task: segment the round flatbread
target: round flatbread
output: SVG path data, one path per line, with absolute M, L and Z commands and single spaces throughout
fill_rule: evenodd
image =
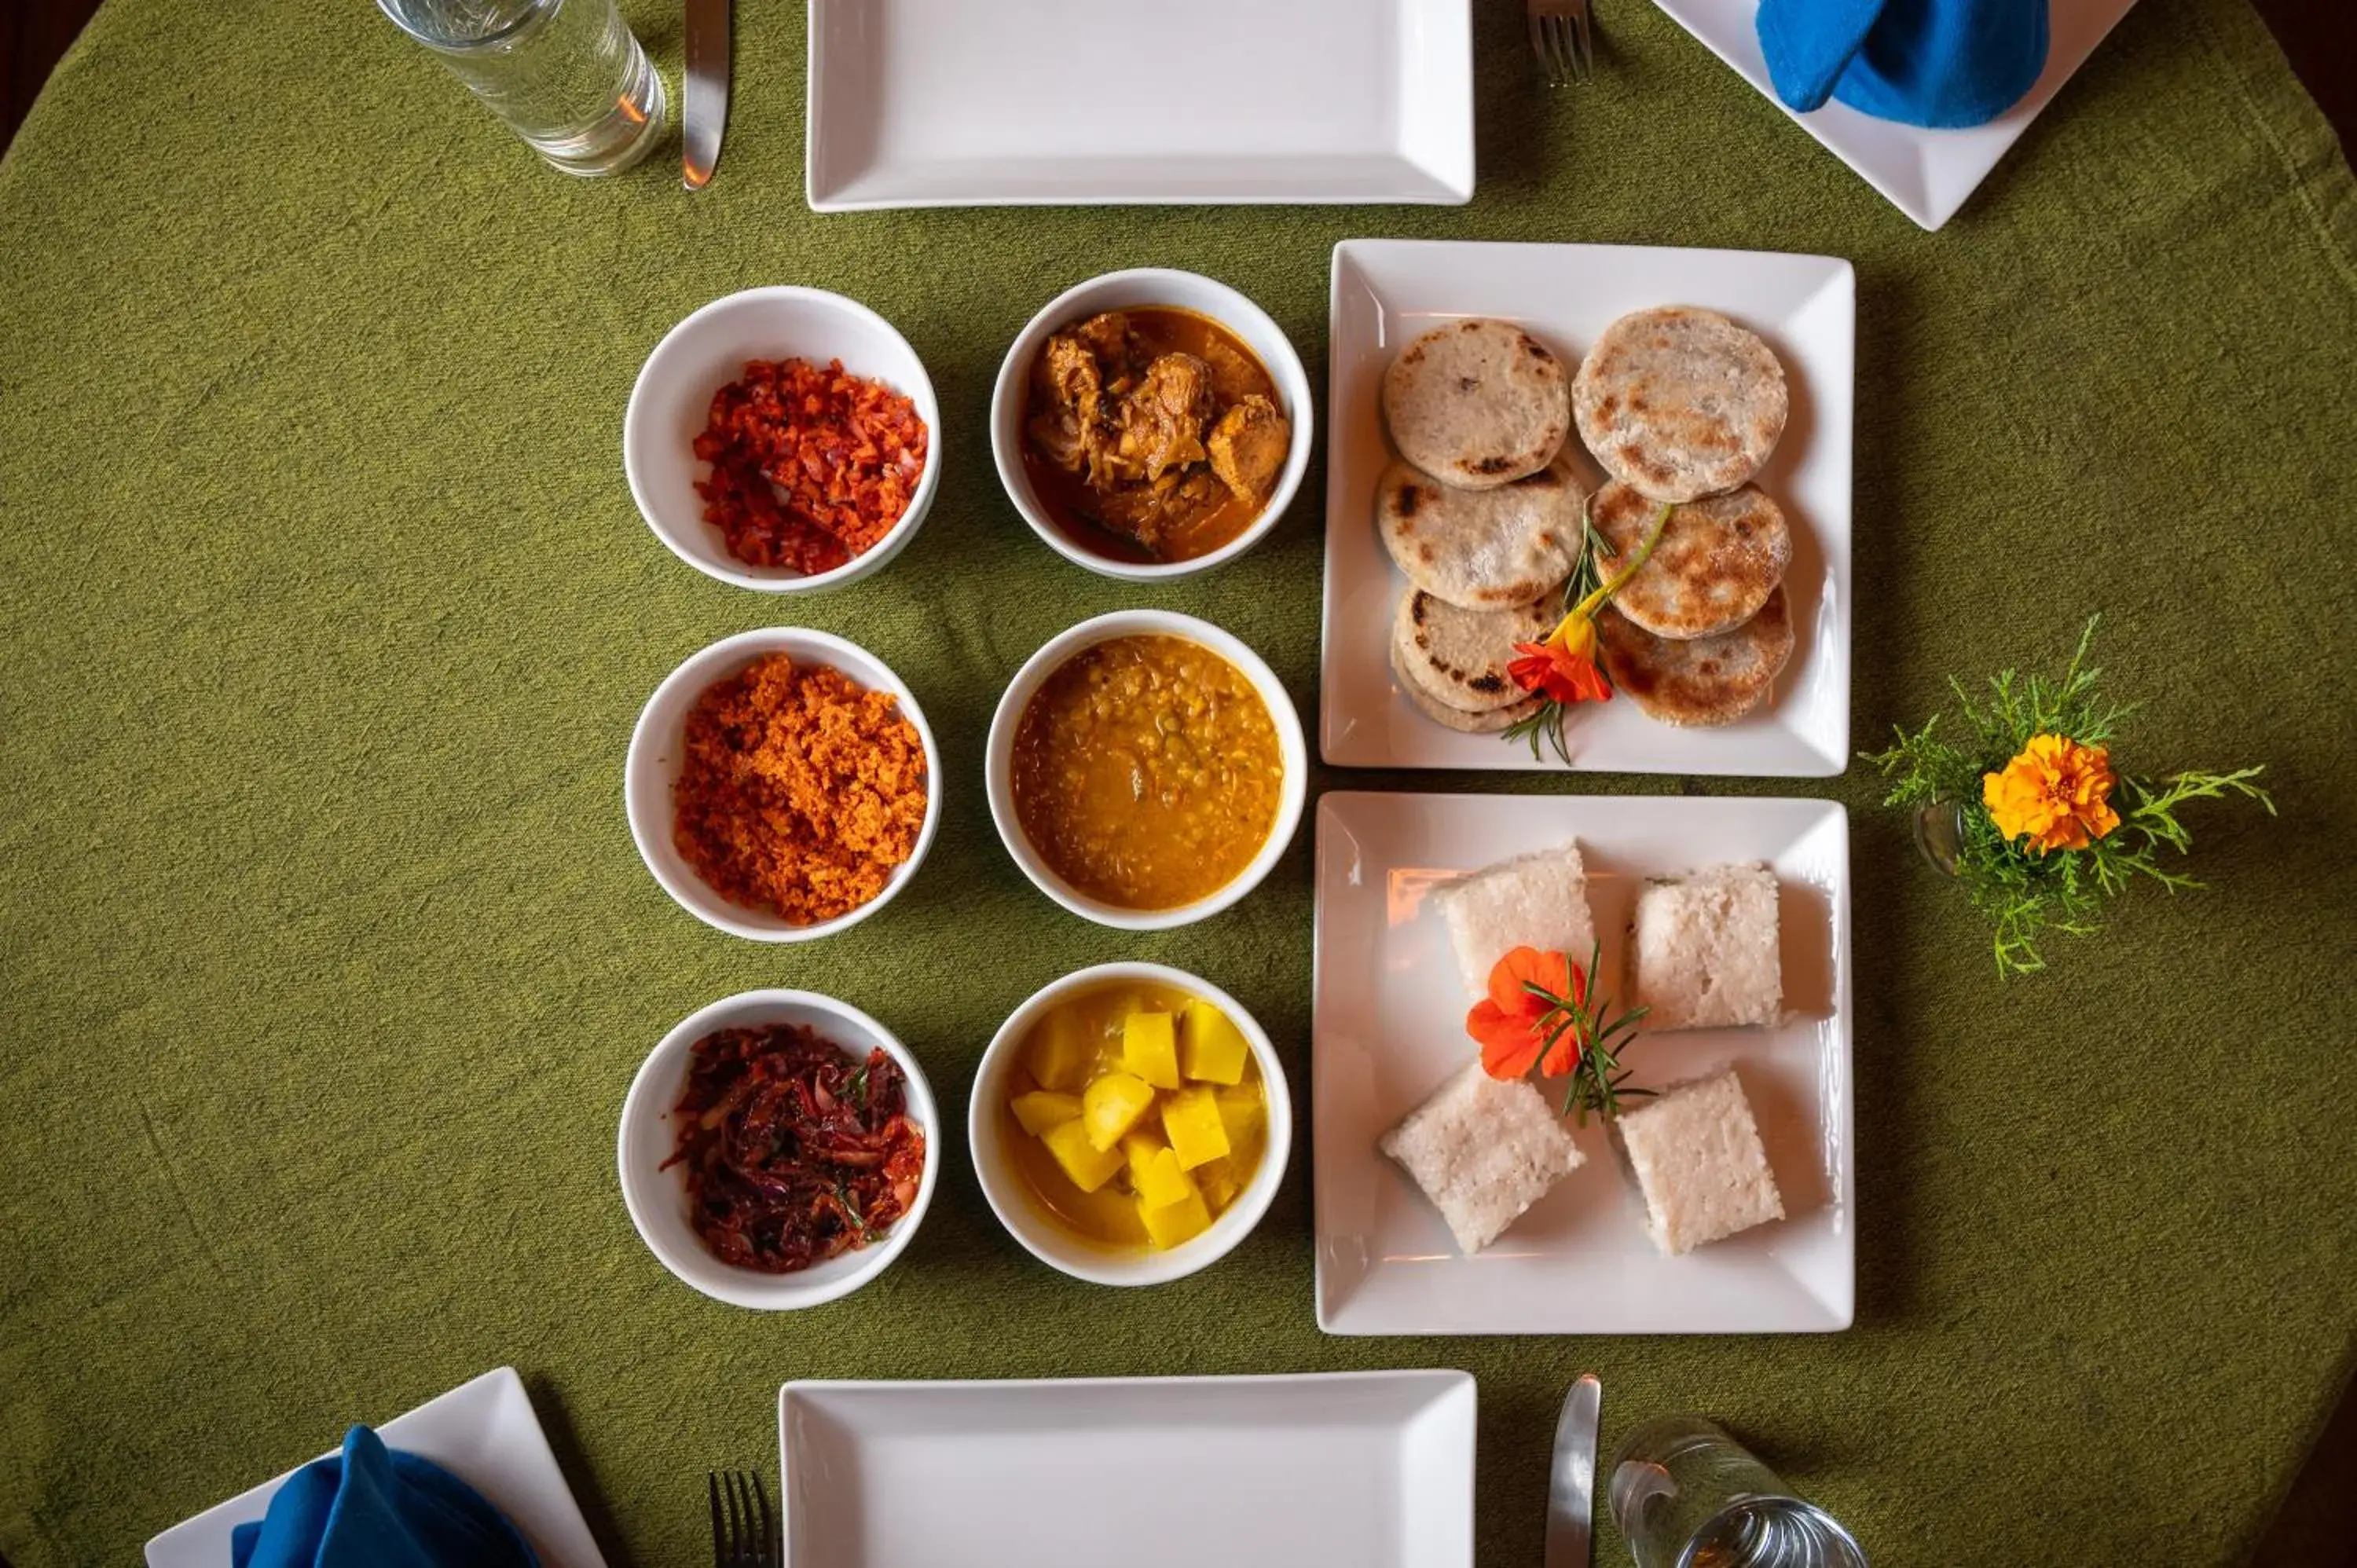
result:
M 1660 638 L 1689 639 L 1727 632 L 1754 617 L 1781 582 L 1792 558 L 1792 536 L 1780 506 L 1755 487 L 1747 485 L 1736 491 L 1675 505 L 1652 554 L 1612 599 L 1613 607 L 1637 627 Z M 1609 580 L 1641 543 L 1663 505 L 1617 479 L 1599 489 L 1589 508 L 1589 521 L 1609 552 L 1598 558 L 1598 570 Z
M 1792 653 L 1795 640 L 1781 587 L 1772 591 L 1759 613 L 1740 627 L 1710 638 L 1679 640 L 1652 637 L 1608 607 L 1596 618 L 1603 662 L 1617 692 L 1632 699 L 1648 716 L 1680 726 L 1717 726 L 1735 722 L 1763 702 Z
M 1525 702 L 1530 694 L 1512 680 L 1508 668 L 1517 657 L 1516 642 L 1536 642 L 1546 637 L 1560 616 L 1556 596 L 1550 595 L 1531 605 L 1492 611 L 1469 610 L 1447 603 L 1419 589 L 1410 588 L 1400 599 L 1394 618 L 1394 642 L 1404 672 L 1434 699 L 1461 712 L 1489 712 Z
M 1408 343 L 1386 369 L 1380 392 L 1383 413 L 1397 449 L 1411 464 L 1450 486 L 1469 489 L 1490 489 L 1537 472 L 1553 461 L 1570 431 L 1568 377 L 1564 362 L 1529 333 L 1509 322 L 1469 317 L 1429 331 Z
M 1497 609 L 1529 604 L 1569 576 L 1580 534 L 1579 509 L 1583 494 L 1577 469 L 1566 456 L 1512 485 L 1479 492 L 1449 489 L 1403 461 L 1389 465 L 1378 484 L 1378 530 L 1394 561 L 1415 587 L 1467 609 Z
M 1683 501 L 1733 489 L 1749 479 L 1765 462 L 1783 431 L 1789 411 L 1784 370 L 1759 336 L 1717 312 L 1690 306 L 1665 306 L 1625 315 L 1609 326 L 1587 354 L 1573 384 L 1573 404 L 1579 432 L 1587 446 L 1611 475 L 1657 500 Z
M 1420 714 L 1445 726 L 1463 733 L 1495 734 L 1504 730 L 1538 711 L 1539 699 L 1533 697 L 1509 706 L 1475 713 L 1451 707 L 1428 693 L 1406 669 L 1396 638 L 1389 643 L 1391 666 L 1401 693 Z

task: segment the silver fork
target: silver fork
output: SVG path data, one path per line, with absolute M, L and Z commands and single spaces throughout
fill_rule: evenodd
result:
M 781 1568 L 781 1547 L 775 1520 L 760 1477 L 745 1472 L 707 1473 L 716 1568 Z
M 1592 0 L 1524 0 L 1531 47 L 1552 87 L 1589 81 L 1594 75 Z

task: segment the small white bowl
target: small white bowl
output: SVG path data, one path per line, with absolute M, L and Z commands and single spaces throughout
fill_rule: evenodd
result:
M 969 1149 L 987 1202 L 1008 1232 L 1032 1255 L 1075 1278 L 1103 1285 L 1135 1286 L 1163 1283 L 1197 1273 L 1232 1251 L 1264 1217 L 1282 1182 L 1290 1154 L 1292 1114 L 1287 1079 L 1272 1044 L 1259 1023 L 1227 993 L 1191 973 L 1153 962 L 1115 962 L 1082 969 L 1041 988 L 1010 1015 L 987 1046 L 978 1069 L 968 1111 Z M 1167 1251 L 1112 1248 L 1078 1235 L 1045 1208 L 1012 1164 L 1003 1111 L 1026 1035 L 1049 1009 L 1064 999 L 1111 986 L 1141 983 L 1162 984 L 1212 1003 L 1233 1022 L 1250 1045 L 1265 1089 L 1267 1144 L 1252 1182 L 1202 1235 Z
M 651 531 L 683 561 L 715 578 L 757 591 L 788 593 L 836 587 L 878 572 L 905 547 L 923 520 L 938 489 L 943 445 L 935 392 L 922 363 L 902 336 L 876 312 L 842 295 L 805 286 L 775 285 L 745 290 L 705 304 L 670 330 L 647 358 L 630 395 L 623 429 L 623 461 L 633 499 Z M 910 400 L 927 429 L 926 461 L 906 511 L 879 542 L 844 565 L 815 575 L 748 564 L 731 554 L 719 530 L 705 522 L 694 482 L 709 471 L 692 448 L 706 424 L 714 393 L 740 376 L 747 360 L 799 358 L 822 365 L 839 359 L 847 371 L 888 385 Z
M 928 1081 L 912 1054 L 877 1020 L 856 1007 L 817 993 L 791 990 L 755 990 L 727 997 L 693 1014 L 664 1036 L 642 1064 L 626 1097 L 619 1121 L 618 1159 L 621 1188 L 634 1228 L 659 1261 L 680 1280 L 714 1299 L 758 1310 L 792 1310 L 817 1305 L 852 1293 L 884 1271 L 909 1243 L 931 1200 L 940 1169 L 942 1125 Z M 790 1274 L 773 1274 L 724 1262 L 711 1253 L 691 1223 L 684 1167 L 661 1168 L 675 1146 L 672 1113 L 683 1088 L 694 1042 L 720 1029 L 771 1024 L 803 1024 L 861 1059 L 877 1047 L 894 1058 L 905 1075 L 908 1113 L 925 1133 L 924 1165 L 916 1199 L 881 1240 Z
M 815 940 L 846 929 L 887 905 L 915 875 L 929 850 L 942 817 L 942 768 L 933 735 L 909 688 L 882 660 L 844 639 L 809 628 L 774 628 L 748 631 L 711 645 L 684 661 L 659 685 L 640 714 L 627 752 L 624 786 L 627 818 L 641 857 L 660 885 L 681 907 L 715 928 L 759 941 L 785 942 Z M 735 903 L 714 890 L 681 854 L 673 840 L 673 789 L 684 761 L 683 729 L 686 714 L 707 687 L 741 671 L 762 655 L 785 653 L 797 662 L 831 664 L 861 687 L 892 693 L 920 739 L 926 766 L 927 808 L 913 852 L 869 902 L 828 920 L 796 927 L 774 913 Z
M 1040 890 L 1069 910 L 1104 926 L 1129 930 L 1162 930 L 1191 923 L 1227 909 L 1255 888 L 1289 846 L 1304 810 L 1309 758 L 1297 711 L 1268 665 L 1240 639 L 1199 618 L 1168 611 L 1142 609 L 1114 612 L 1082 622 L 1046 643 L 1020 667 L 997 703 L 987 738 L 985 789 L 993 822 L 1010 856 Z M 1027 704 L 1056 669 L 1088 647 L 1117 638 L 1143 635 L 1168 636 L 1200 643 L 1246 674 L 1268 710 L 1279 744 L 1284 777 L 1276 816 L 1265 844 L 1234 879 L 1200 900 L 1167 909 L 1135 909 L 1108 903 L 1079 890 L 1047 865 L 1023 832 L 1014 800 L 1012 763 L 1015 736 Z
M 1153 583 L 1208 571 L 1245 553 L 1274 529 L 1296 495 L 1308 467 L 1314 437 L 1310 386 L 1300 359 L 1283 331 L 1255 303 L 1228 285 L 1194 273 L 1165 268 L 1140 268 L 1107 274 L 1077 285 L 1051 300 L 1027 325 L 1007 350 L 993 390 L 990 443 L 999 477 L 1010 499 L 1038 535 L 1062 556 L 1103 576 Z M 1265 367 L 1275 384 L 1280 406 L 1291 424 L 1292 442 L 1275 489 L 1258 518 L 1229 543 L 1195 559 L 1169 563 L 1125 563 L 1090 551 L 1068 537 L 1041 508 L 1022 459 L 1022 425 L 1030 368 L 1052 333 L 1103 311 L 1148 306 L 1178 306 L 1212 318 L 1242 338 Z

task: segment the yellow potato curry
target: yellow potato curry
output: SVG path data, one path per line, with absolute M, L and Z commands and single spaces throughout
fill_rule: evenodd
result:
M 1123 908 L 1172 909 L 1209 897 L 1243 872 L 1268 839 L 1275 820 L 1283 780 L 1283 753 L 1267 707 L 1244 672 L 1202 645 L 1171 636 L 1118 637 L 1085 649 L 1056 669 L 1024 709 L 1013 744 L 1012 781 L 1017 815 L 1026 838 L 1051 869 L 1082 893 Z
M 1270 374 L 1240 338 L 1213 319 L 1178 307 L 1142 306 L 1092 317 L 1052 335 L 1031 369 L 1022 454 L 1033 489 L 1059 528 L 1085 549 L 1125 561 L 1175 562 L 1201 557 L 1235 539 L 1260 517 L 1289 455 L 1293 432 Z
M 1110 1248 L 1172 1249 L 1200 1235 L 1242 1195 L 1259 1168 L 1266 1141 L 1266 1096 L 1250 1045 L 1232 1021 L 1214 1004 L 1168 986 L 1114 985 L 1064 1000 L 1036 1024 L 1027 1038 L 1005 1109 L 1014 1162 L 1039 1203 L 1071 1231 Z

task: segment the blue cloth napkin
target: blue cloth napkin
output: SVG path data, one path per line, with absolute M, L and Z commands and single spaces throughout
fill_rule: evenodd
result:
M 263 1522 L 237 1526 L 232 1536 L 231 1568 L 538 1568 L 538 1556 L 511 1523 L 482 1496 L 449 1472 L 414 1454 L 390 1451 L 369 1427 L 356 1424 L 347 1434 L 339 1455 L 316 1461 L 297 1471 L 274 1494 Z
M 2042 72 L 2049 47 L 2049 0 L 1761 0 L 1755 26 L 1778 97 L 1796 112 L 1814 111 L 1831 97 L 1875 117 L 1926 127 L 1958 128 L 1981 124 L 2005 113 L 2029 91 Z

